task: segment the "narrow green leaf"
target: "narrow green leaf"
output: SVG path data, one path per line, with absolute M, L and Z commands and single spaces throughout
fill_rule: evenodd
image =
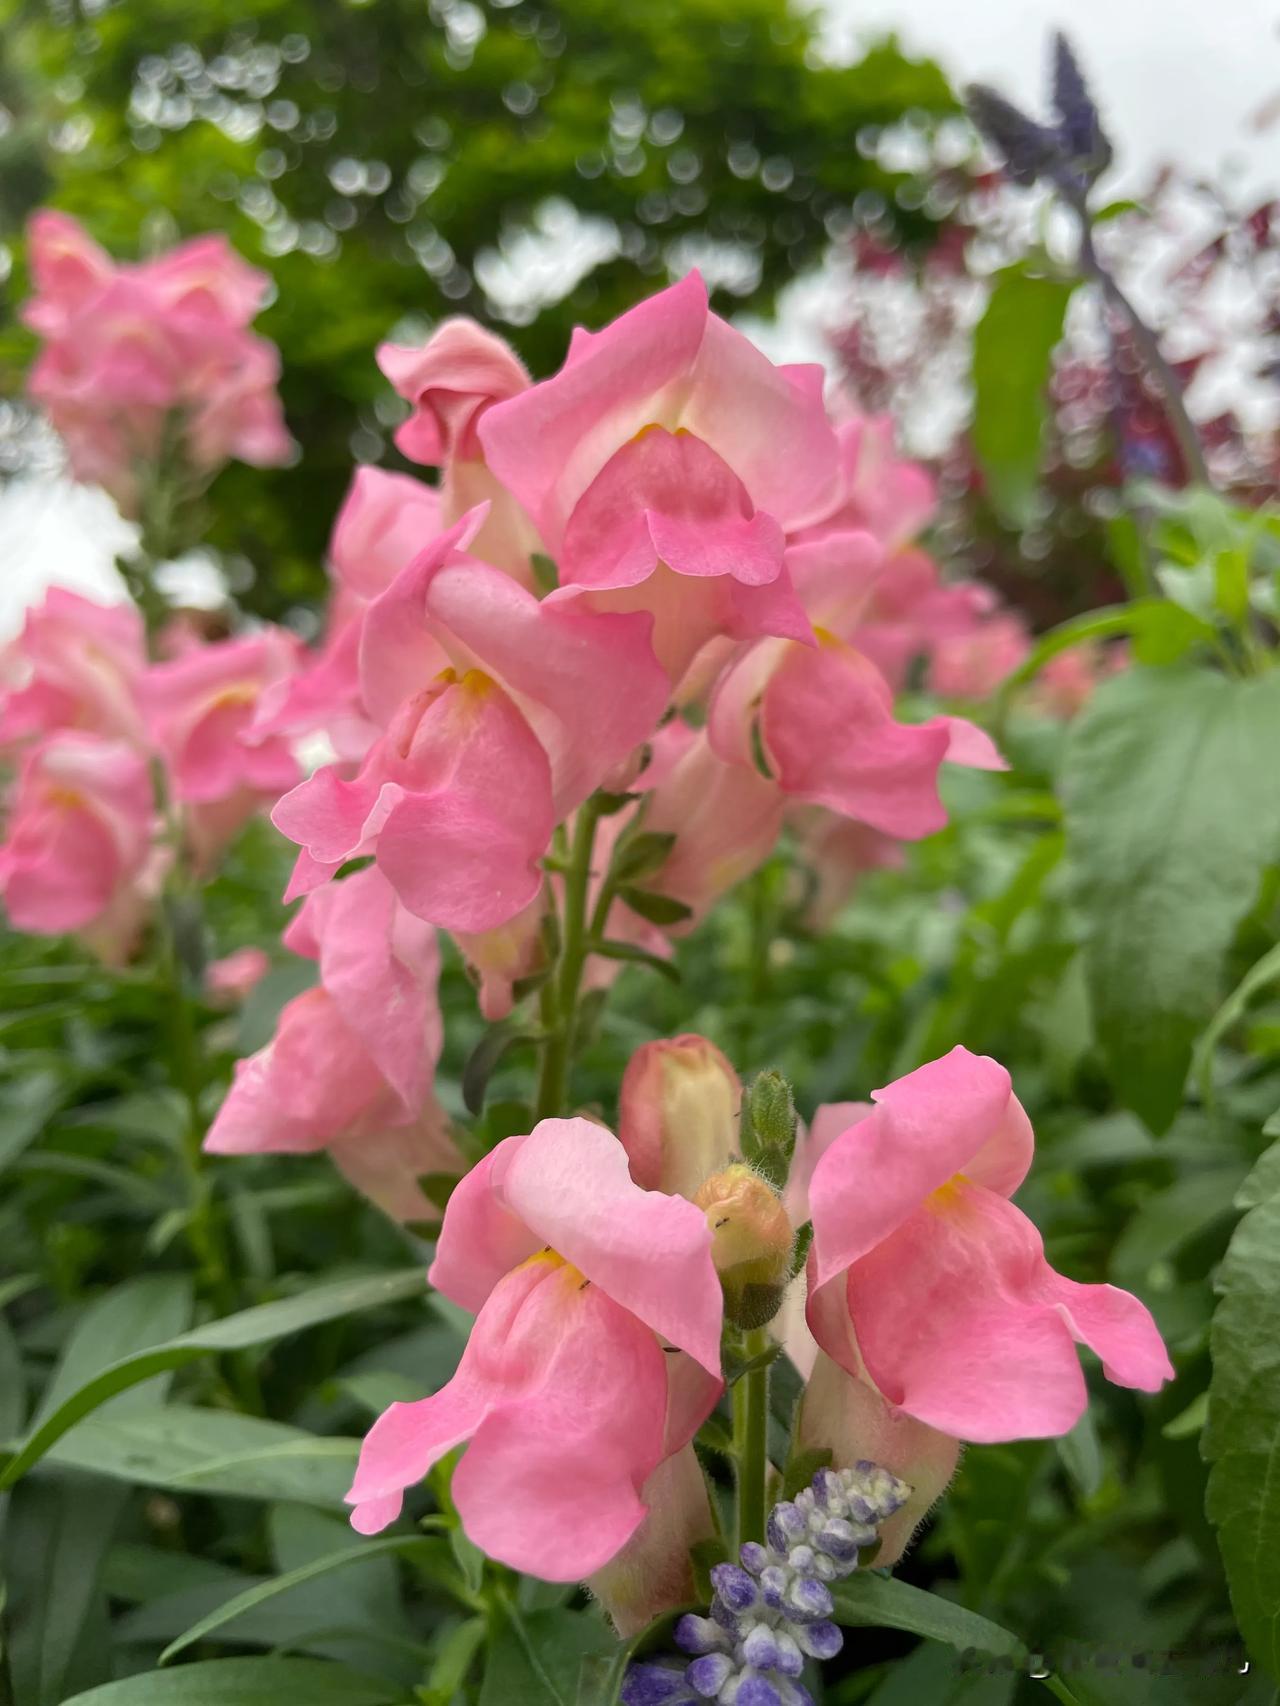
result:
M 627 942 L 607 939 L 593 939 L 589 944 L 589 951 L 602 957 L 624 962 L 643 965 L 656 972 L 668 981 L 679 984 L 682 975 L 674 964 Z
M 630 886 L 624 886 L 619 891 L 620 897 L 631 909 L 648 921 L 663 926 L 682 922 L 693 916 L 693 909 L 685 903 L 668 896 Z
M 1075 898 L 1088 930 L 1084 950 L 1095 1027 L 1117 1094 L 1157 1133 L 1166 1130 L 1180 1106 L 1193 1043 L 1218 1004 L 1224 956 L 1237 924 L 1255 898 L 1262 871 L 1280 852 L 1280 770 L 1273 761 L 1280 729 L 1280 675 L 1237 681 L 1206 670 L 1136 668 L 1100 687 L 1071 731 L 1061 780 Z
M 402 1554 L 422 1547 L 427 1543 L 422 1536 L 409 1535 L 355 1542 L 237 1595 L 213 1612 L 201 1619 L 164 1649 L 158 1661 L 162 1666 L 213 1631 L 223 1627 L 265 1602 L 326 1574 L 393 1553 Z
M 262 1658 L 215 1660 L 182 1667 L 175 1671 L 151 1671 L 86 1691 L 65 1702 L 63 1706 L 296 1706 L 395 1706 L 407 1698 L 404 1690 L 390 1681 L 362 1676 L 343 1667 L 316 1659 Z
M 997 274 L 991 297 L 975 332 L 973 350 L 974 418 L 972 440 L 994 507 L 1010 525 L 1021 527 L 1032 521 L 1052 351 L 1062 336 L 1065 313 L 1076 282 L 1034 277 L 1016 266 Z
M 628 838 L 618 852 L 612 873 L 616 882 L 635 882 L 658 871 L 669 855 L 676 839 L 674 832 L 645 831 Z
M 530 1044 L 538 1040 L 536 1033 L 503 1025 L 497 1025 L 487 1029 L 467 1059 L 462 1071 L 462 1088 L 464 1104 L 470 1113 L 477 1116 L 483 1112 L 489 1081 L 494 1071 L 506 1055 L 518 1047 Z
M 232 1410 L 204 1410 L 192 1404 L 157 1404 L 144 1411 L 91 1415 L 50 1449 L 48 1460 L 143 1487 L 161 1487 L 176 1493 L 216 1493 L 228 1498 L 285 1499 L 330 1510 L 343 1510 L 360 1446 L 359 1440 L 311 1433 L 257 1416 L 243 1416 Z
M 72 1330 L 35 1413 L 32 1426 L 39 1427 L 83 1386 L 121 1359 L 148 1347 L 165 1343 L 186 1328 L 191 1316 L 192 1288 L 189 1276 L 173 1274 L 152 1274 L 125 1281 L 92 1301 L 83 1311 Z M 133 1407 L 156 1403 L 162 1398 L 169 1381 L 163 1375 L 153 1383 L 135 1388 L 114 1402 Z
M 151 1377 L 211 1353 L 250 1348 L 341 1316 L 422 1295 L 426 1287 L 425 1272 L 418 1267 L 396 1273 L 334 1282 L 281 1301 L 263 1305 L 199 1327 L 168 1342 L 124 1357 L 90 1378 L 49 1413 L 5 1463 L 0 1475 L 0 1490 L 13 1484 L 79 1421 L 115 1395 Z
M 1219 1008 L 1196 1046 L 1193 1069 L 1200 1086 L 1202 1099 L 1207 1107 L 1214 1101 L 1213 1064 L 1214 1052 L 1221 1040 L 1241 1019 L 1255 994 L 1280 979 L 1280 943 L 1261 955 Z
M 1280 1448 L 1280 1197 L 1272 1195 L 1247 1213 L 1237 1228 L 1220 1269 L 1217 1288 L 1221 1299 L 1214 1314 L 1210 1343 L 1212 1365 L 1208 1415 L 1201 1448 L 1210 1465 L 1205 1511 L 1217 1530 L 1236 1620 L 1252 1657 L 1274 1679 L 1280 1679 Z
M 995 1623 L 952 1602 L 898 1580 L 873 1574 L 859 1574 L 831 1589 L 835 1603 L 834 1620 L 845 1625 L 889 1627 L 936 1640 L 961 1651 L 971 1650 L 1021 1661 L 1028 1657 L 1028 1649 L 1017 1636 Z

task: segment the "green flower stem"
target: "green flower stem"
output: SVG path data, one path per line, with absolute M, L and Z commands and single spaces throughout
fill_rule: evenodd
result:
M 765 1364 L 742 1375 L 732 1389 L 733 1424 L 737 1498 L 737 1546 L 749 1541 L 764 1542 L 767 1505 L 769 1386 L 771 1365 Z M 742 1354 L 747 1361 L 764 1356 L 771 1347 L 768 1328 L 758 1328 L 743 1334 Z
M 559 961 L 543 993 L 542 1017 L 548 1033 L 543 1048 L 535 1110 L 538 1120 L 568 1113 L 569 1079 L 576 1039 L 577 1005 L 590 937 L 587 926 L 587 908 L 596 830 L 600 814 L 599 806 L 590 798 L 578 809 L 564 877 L 564 894 Z

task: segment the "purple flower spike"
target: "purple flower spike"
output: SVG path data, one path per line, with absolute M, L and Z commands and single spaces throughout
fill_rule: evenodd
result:
M 827 1620 L 821 1620 L 796 1630 L 796 1640 L 801 1649 L 811 1657 L 824 1661 L 833 1657 L 841 1651 L 843 1644 L 843 1633 L 836 1624 Z
M 688 1667 L 685 1674 L 687 1681 L 696 1694 L 705 1699 L 714 1700 L 720 1693 L 725 1684 L 734 1673 L 736 1668 L 732 1659 L 727 1654 L 710 1654 L 694 1660 Z
M 623 1706 L 690 1706 L 694 1699 L 681 1672 L 657 1664 L 634 1664 L 629 1667 L 622 1686 L 620 1698 Z
M 731 1612 L 737 1615 L 753 1610 L 759 1601 L 756 1584 L 745 1570 L 733 1564 L 724 1563 L 714 1567 L 711 1572 L 711 1580 L 717 1595 Z
M 692 1614 L 686 1614 L 680 1618 L 675 1627 L 674 1634 L 676 1643 L 684 1652 L 696 1656 L 717 1652 L 728 1651 L 731 1643 L 726 1631 L 711 1618 L 705 1618 Z
M 770 1682 L 761 1677 L 755 1676 L 746 1679 L 738 1691 L 733 1706 L 782 1706 L 782 1697 Z

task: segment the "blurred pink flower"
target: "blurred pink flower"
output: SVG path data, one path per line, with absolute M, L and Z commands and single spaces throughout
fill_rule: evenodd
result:
M 352 1183 L 393 1218 L 412 1221 L 437 1219 L 439 1212 L 423 1194 L 418 1177 L 431 1172 L 459 1173 L 463 1166 L 431 1086 L 443 1036 L 436 991 L 440 962 L 435 932 L 403 909 L 376 868 L 368 868 L 311 896 L 285 932 L 285 944 L 320 964 L 320 983 L 284 1006 L 272 1043 L 237 1065 L 234 1081 L 205 1141 L 210 1154 L 326 1151 Z
M 552 1119 L 503 1142 L 464 1178 L 448 1202 L 430 1283 L 477 1318 L 457 1373 L 442 1390 L 416 1403 L 394 1403 L 366 1437 L 350 1494 L 355 1528 L 373 1534 L 398 1517 L 404 1495 L 441 1457 L 461 1444 L 468 1446 L 453 1476 L 452 1491 L 467 1536 L 497 1561 L 549 1580 L 572 1581 L 591 1575 L 616 1558 L 646 1522 L 645 1490 L 660 1465 L 687 1445 L 719 1396 L 722 1299 L 704 1214 L 685 1199 L 642 1190 L 629 1177 L 626 1153 L 610 1132 L 586 1119 Z
M 162 863 L 153 853 L 154 803 L 147 759 L 126 742 L 91 733 L 59 730 L 26 750 L 21 762 L 10 809 L 7 838 L 0 850 L 0 888 L 13 927 L 40 934 L 80 932 L 105 959 L 116 961 L 128 955 L 158 885 Z
M 262 948 L 250 945 L 240 948 L 213 962 L 207 967 L 205 978 L 206 990 L 212 999 L 233 1006 L 244 1000 L 268 972 L 271 963 L 268 955 Z
M 140 694 L 150 736 L 166 765 L 173 799 L 184 806 L 189 837 L 200 861 L 207 863 L 256 810 L 273 803 L 298 780 L 299 766 L 283 736 L 261 736 L 252 730 L 260 695 L 296 670 L 300 654 L 299 642 L 282 628 L 266 628 L 245 636 L 185 648 L 173 659 L 152 665 L 141 679 Z
M 28 610 L 21 635 L 6 648 L 0 668 L 13 685 L 0 698 L 0 744 L 6 745 L 62 729 L 86 730 L 142 745 L 145 733 L 135 691 L 145 663 L 143 627 L 138 611 L 128 603 L 101 605 L 63 587 L 50 587 L 41 603 Z
M 68 216 L 45 209 L 31 221 L 29 250 L 36 291 L 22 313 L 44 343 L 30 376 L 29 389 L 64 438 L 76 477 L 103 484 L 127 510 L 136 507 L 148 467 L 178 448 L 189 469 L 210 474 L 231 457 L 263 465 L 284 461 L 292 451 L 276 392 L 280 363 L 274 346 L 246 329 L 270 289 L 270 278 L 247 265 L 219 235 L 194 239 L 155 260 L 117 266 Z

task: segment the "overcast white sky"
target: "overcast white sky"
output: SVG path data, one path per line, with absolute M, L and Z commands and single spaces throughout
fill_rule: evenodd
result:
M 1262 135 L 1250 128 L 1257 112 L 1280 96 L 1280 0 L 825 0 L 832 43 L 846 49 L 863 34 L 895 29 L 909 50 L 934 55 L 957 81 L 986 80 L 1034 111 L 1044 103 L 1048 37 L 1057 26 L 1067 29 L 1086 68 L 1120 155 L 1121 180 L 1127 184 L 1173 152 L 1179 163 L 1214 176 L 1232 156 L 1246 163 L 1248 182 L 1280 188 L 1280 117 Z

